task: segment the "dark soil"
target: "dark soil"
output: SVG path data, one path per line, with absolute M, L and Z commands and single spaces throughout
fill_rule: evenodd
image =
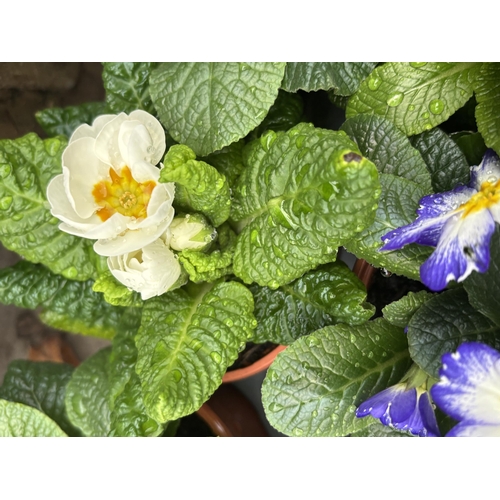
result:
M 215 436 L 207 424 L 195 413 L 190 415 L 182 418 L 176 432 L 175 437 L 215 437 Z

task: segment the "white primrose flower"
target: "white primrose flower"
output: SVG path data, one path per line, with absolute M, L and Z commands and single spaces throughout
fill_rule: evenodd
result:
M 68 233 L 82 237 L 97 240 L 93 247 L 97 254 L 107 256 L 117 256 L 136 251 L 158 239 L 167 229 L 174 216 L 173 202 L 175 190 L 175 183 L 158 183 L 160 171 L 156 166 L 161 159 L 166 147 L 164 130 L 156 118 L 141 109 L 129 114 L 103 115 L 96 118 L 92 125 L 83 124 L 75 130 L 62 156 L 62 174 L 52 179 L 47 189 L 47 196 L 53 215 L 62 221 L 59 228 Z
M 141 298 L 145 300 L 162 294 L 169 290 L 179 278 L 181 273 L 181 267 L 175 255 L 170 249 L 168 243 L 170 235 L 168 230 L 164 235 L 141 249 L 121 255 L 108 257 L 108 267 L 115 278 L 130 289 L 141 293 Z

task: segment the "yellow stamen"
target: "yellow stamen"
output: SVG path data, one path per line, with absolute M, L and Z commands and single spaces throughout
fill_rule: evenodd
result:
M 461 218 L 465 218 L 472 213 L 486 209 L 500 202 L 500 180 L 494 183 L 487 181 L 482 183 L 480 191 L 470 198 L 467 202 L 462 204 L 456 211 L 463 211 Z
M 121 169 L 120 175 L 111 167 L 109 173 L 111 181 L 105 180 L 95 183 L 92 194 L 97 204 L 101 207 L 96 212 L 102 221 L 106 221 L 115 213 L 120 213 L 123 215 L 141 219 L 147 217 L 147 208 L 152 192 L 156 185 L 156 181 L 147 181 L 143 183 L 139 183 L 133 178 L 129 168 L 126 166 Z

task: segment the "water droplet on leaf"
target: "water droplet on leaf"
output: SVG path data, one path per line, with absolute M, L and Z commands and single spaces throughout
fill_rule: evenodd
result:
M 368 88 L 373 91 L 377 90 L 380 86 L 382 82 L 382 79 L 379 77 L 374 75 L 372 76 L 371 76 L 368 82 Z
M 404 94 L 400 92 L 393 94 L 392 96 L 387 99 L 387 105 L 391 107 L 396 107 L 400 105 L 404 98 Z
M 428 63 L 426 62 L 410 62 L 410 66 L 414 68 L 420 68 L 426 65 Z
M 175 382 L 179 382 L 182 378 L 182 374 L 179 369 L 175 369 L 171 371 L 171 374 Z
M 441 114 L 444 110 L 444 102 L 438 99 L 434 99 L 436 100 L 432 100 L 429 104 L 429 109 L 432 113 L 436 115 Z
M 275 402 L 272 402 L 269 406 L 269 410 L 272 412 L 277 412 L 282 410 L 283 409 L 283 405 L 280 404 Z
M 78 275 L 78 270 L 73 266 L 70 267 L 62 271 L 62 275 L 65 277 L 69 279 L 73 279 L 77 277 Z
M 13 197 L 11 196 L 6 196 L 0 199 L 0 210 L 5 210 L 9 209 L 12 204 L 13 200 Z
M 210 353 L 210 355 L 213 360 L 217 363 L 220 364 L 222 361 L 222 357 L 218 352 L 214 351 Z

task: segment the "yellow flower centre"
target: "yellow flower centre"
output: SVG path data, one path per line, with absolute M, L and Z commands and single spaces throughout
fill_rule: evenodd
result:
M 500 180 L 493 183 L 489 181 L 486 181 L 482 183 L 480 191 L 473 196 L 466 202 L 461 205 L 456 211 L 463 211 L 461 218 L 465 218 L 472 213 L 487 209 L 494 205 L 498 204 L 500 201 Z
M 147 214 L 147 207 L 153 190 L 156 185 L 156 181 L 147 181 L 143 183 L 138 182 L 133 178 L 129 168 L 126 166 L 121 169 L 121 174 L 116 173 L 114 169 L 110 168 L 109 173 L 111 180 L 103 180 L 95 184 L 92 193 L 95 201 L 101 207 L 96 212 L 102 221 L 109 219 L 113 214 L 118 213 L 138 219 L 146 218 Z

